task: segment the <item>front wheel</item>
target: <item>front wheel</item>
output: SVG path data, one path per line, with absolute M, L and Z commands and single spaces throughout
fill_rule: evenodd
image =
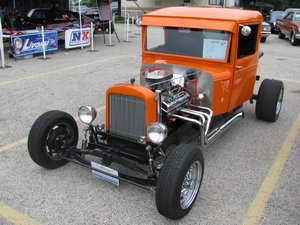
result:
M 264 43 L 266 41 L 267 37 L 261 37 L 261 38 L 260 42 Z
M 63 165 L 68 162 L 64 159 L 66 155 L 69 148 L 77 145 L 78 139 L 78 128 L 76 122 L 72 116 L 67 113 L 60 111 L 50 111 L 43 114 L 36 120 L 31 129 L 28 138 L 28 151 L 30 156 L 34 162 L 43 167 L 49 169 L 54 169 Z
M 282 106 L 284 91 L 284 86 L 282 81 L 266 79 L 264 79 L 259 89 L 257 97 L 256 106 L 256 117 L 259 119 L 274 122 L 277 120 L 281 110 Z
M 191 209 L 195 201 L 201 185 L 204 168 L 204 161 L 201 149 L 194 145 L 188 144 L 181 144 L 171 151 L 164 164 L 159 176 L 156 192 L 156 206 L 159 213 L 168 218 L 173 219 L 179 219 L 185 216 Z

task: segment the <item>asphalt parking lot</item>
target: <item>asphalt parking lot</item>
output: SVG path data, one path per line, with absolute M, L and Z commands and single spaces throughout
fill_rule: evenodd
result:
M 26 141 L 31 126 L 37 117 L 48 110 L 56 109 L 66 111 L 76 117 L 79 106 L 89 104 L 98 108 L 98 116 L 96 122 L 104 122 L 105 90 L 114 83 L 127 81 L 138 74 L 141 63 L 141 37 L 137 36 L 127 43 L 116 43 L 115 36 L 113 39 L 114 47 L 104 46 L 102 35 L 97 35 L 95 39 L 96 53 L 85 50 L 60 51 L 50 56 L 49 60 L 41 60 L 37 57 L 15 61 L 7 58 L 6 63 L 12 68 L 0 69 L 0 106 L 0 224 L 90 225 L 101 224 L 206 224 L 215 225 L 241 224 L 300 225 L 300 75 L 300 46 L 291 46 L 288 40 L 279 40 L 276 35 L 271 35 L 266 42 L 261 44 L 261 49 L 266 54 L 260 61 L 258 73 L 263 78 L 271 78 L 283 80 L 285 87 L 285 94 L 281 115 L 276 123 L 260 122 L 254 117 L 255 105 L 248 103 L 244 104 L 245 119 L 234 125 L 204 151 L 205 167 L 204 177 L 201 189 L 195 204 L 190 213 L 180 221 L 172 221 L 161 216 L 156 210 L 154 194 L 134 186 L 122 183 L 118 188 L 92 176 L 91 171 L 70 163 L 56 170 L 46 170 L 36 165 L 28 155 Z M 123 41 L 122 25 L 116 30 Z

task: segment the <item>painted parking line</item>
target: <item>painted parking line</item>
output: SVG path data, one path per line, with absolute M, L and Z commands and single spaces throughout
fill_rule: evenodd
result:
M 2 218 L 14 224 L 19 225 L 40 225 L 41 223 L 14 209 L 0 202 L 0 218 Z
M 300 80 L 287 79 L 285 78 L 280 77 L 268 76 L 263 75 L 260 77 L 263 77 L 271 79 L 275 79 L 283 81 L 295 83 L 300 84 Z
M 0 153 L 5 151 L 16 147 L 20 145 L 26 144 L 27 142 L 27 137 L 23 138 L 19 140 L 9 144 L 5 145 L 1 147 L 0 148 Z
M 25 137 L 21 139 L 12 143 L 5 145 L 1 147 L 0 148 L 0 153 L 11 149 L 21 145 L 23 145 L 27 143 L 27 137 Z M 95 109 L 97 110 L 95 111 L 99 112 L 103 111 L 105 108 L 105 106 L 102 106 Z M 75 119 L 77 123 L 79 121 L 79 117 L 78 116 Z
M 272 40 L 277 39 L 277 35 L 269 35 L 268 40 Z
M 300 129 L 300 115 L 299 113 L 289 132 L 272 166 L 264 180 L 251 204 L 245 217 L 244 217 L 242 225 L 257 225 L 260 221 L 267 203 L 269 197 L 278 180 L 283 169 L 296 138 L 297 134 Z
M 132 58 L 140 58 L 133 55 L 119 55 L 121 56 L 107 58 L 90 62 L 77 65 L 59 69 L 46 72 L 42 73 L 35 74 L 30 76 L 20 78 L 6 81 L 0 82 L 0 86 L 15 83 L 21 81 L 28 80 L 40 77 L 44 77 L 53 74 L 61 73 L 67 71 L 89 66 L 95 64 L 102 63 L 118 59 L 131 57 Z

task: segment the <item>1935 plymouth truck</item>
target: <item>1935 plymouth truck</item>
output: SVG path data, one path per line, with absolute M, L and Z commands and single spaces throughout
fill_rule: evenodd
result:
M 97 114 L 93 106 L 80 106 L 78 113 L 80 120 L 86 125 L 85 134 L 79 148 L 78 141 L 78 128 L 73 116 L 61 111 L 49 111 L 40 116 L 33 125 L 30 131 L 28 142 L 29 153 L 34 162 L 43 167 L 53 169 L 61 166 L 70 161 L 92 170 L 93 174 L 105 180 L 118 185 L 121 180 L 151 190 L 156 192 L 156 205 L 160 214 L 172 219 L 178 219 L 186 215 L 194 204 L 201 185 L 204 169 L 204 159 L 201 151 L 231 125 L 243 117 L 242 105 L 247 101 L 256 101 L 255 113 L 258 119 L 272 122 L 277 120 L 282 106 L 284 87 L 281 81 L 267 79 L 262 82 L 257 94 L 253 94 L 255 82 L 260 79 L 256 74 L 260 54 L 259 49 L 261 35 L 262 17 L 259 12 L 236 9 L 220 8 L 176 7 L 161 9 L 144 15 L 141 22 L 142 32 L 142 62 L 139 83 L 135 85 L 135 78 L 127 83 L 117 84 L 109 88 L 106 93 L 106 124 L 92 124 Z M 118 164 L 129 168 L 121 171 L 114 166 Z

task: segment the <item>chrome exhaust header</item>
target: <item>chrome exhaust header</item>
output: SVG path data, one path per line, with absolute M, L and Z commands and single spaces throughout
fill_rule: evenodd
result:
M 207 136 L 207 144 L 211 144 L 217 137 L 229 128 L 229 127 L 242 118 L 244 118 L 244 112 L 237 112 L 231 116 L 221 125 L 212 130 Z
M 175 113 L 169 113 L 168 115 L 169 117 L 173 117 L 190 122 L 191 122 L 199 126 L 200 130 L 199 137 L 200 135 L 200 145 L 203 149 L 206 145 L 210 144 L 221 134 L 237 121 L 242 118 L 244 117 L 244 112 L 239 112 L 235 113 L 229 117 L 220 125 L 216 127 L 208 133 L 209 129 L 211 125 L 211 121 L 213 114 L 212 110 L 208 108 L 195 105 L 190 105 L 188 106 L 195 109 L 185 108 L 179 110 Z M 193 117 L 193 118 L 185 116 L 181 115 L 183 114 L 178 114 L 178 112 L 187 114 Z

